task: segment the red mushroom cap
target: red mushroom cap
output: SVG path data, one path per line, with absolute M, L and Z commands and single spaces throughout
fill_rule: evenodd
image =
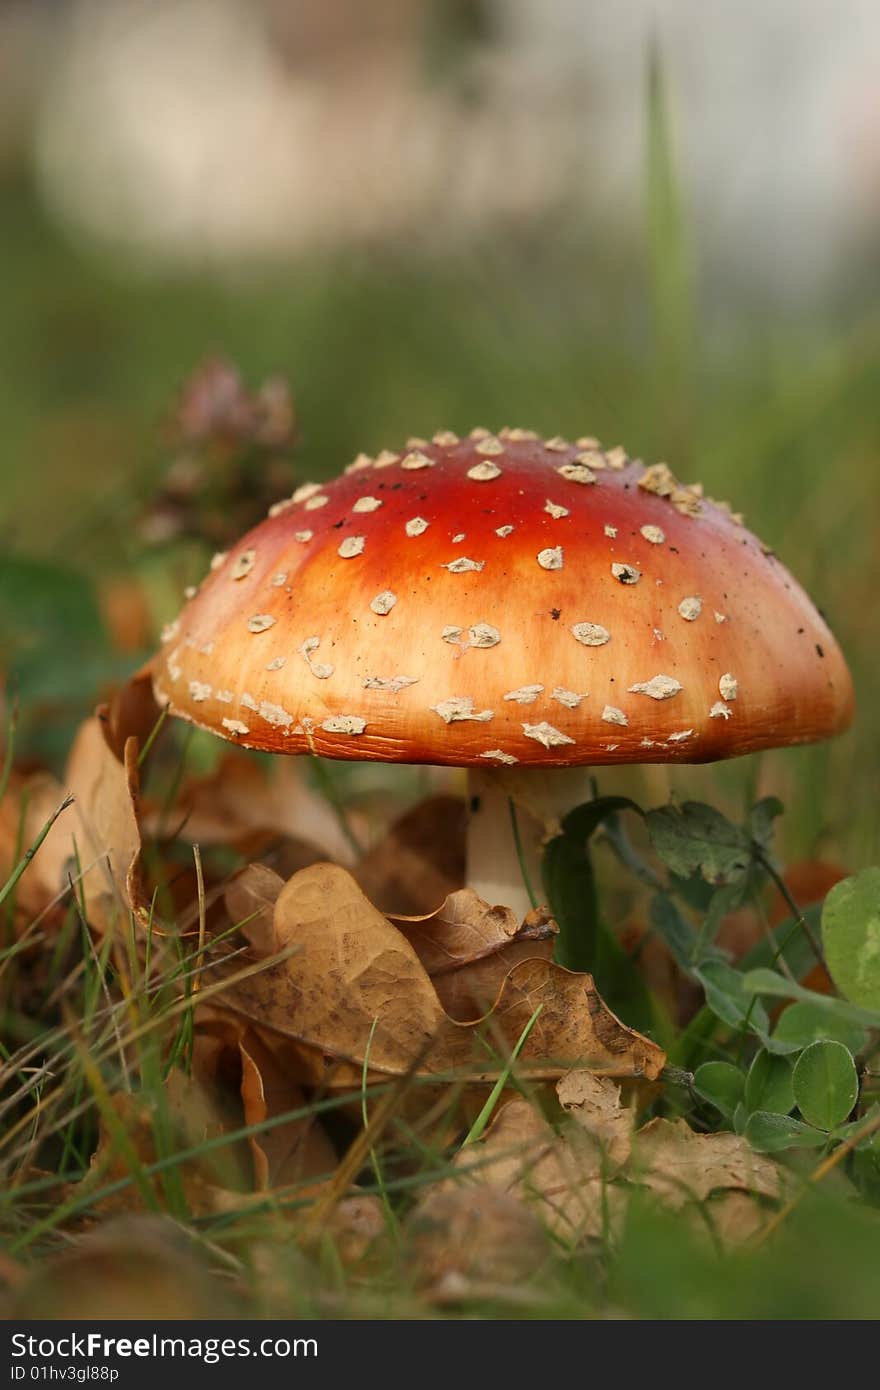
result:
M 827 625 L 788 571 L 726 508 L 679 484 L 664 463 L 648 468 L 592 441 L 540 440 L 529 431 L 475 431 L 464 440 L 445 432 L 374 460 L 362 456 L 333 482 L 304 485 L 223 557 L 165 635 L 154 684 L 174 713 L 250 748 L 351 759 L 485 766 L 712 761 L 773 746 L 818 740 L 844 729 L 853 717 L 852 685 L 845 661 Z

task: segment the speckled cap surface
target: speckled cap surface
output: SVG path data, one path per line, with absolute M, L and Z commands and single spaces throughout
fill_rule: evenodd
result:
M 155 663 L 155 693 L 174 713 L 245 747 L 337 758 L 486 766 L 711 761 L 773 746 L 820 740 L 845 728 L 852 719 L 853 691 L 845 660 L 826 624 L 797 582 L 728 509 L 677 481 L 664 463 L 647 467 L 591 440 L 540 439 L 526 430 L 474 431 L 466 439 L 444 432 L 373 459 L 361 456 L 333 482 L 303 485 L 224 556 L 216 556 L 206 580 L 163 635 L 163 648 Z

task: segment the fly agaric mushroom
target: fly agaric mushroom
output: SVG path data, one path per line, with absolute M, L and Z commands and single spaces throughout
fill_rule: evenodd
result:
M 471 814 L 468 839 L 468 881 L 484 898 L 527 910 L 507 799 L 521 773 L 615 763 L 705 762 L 781 745 L 819 740 L 844 729 L 852 719 L 853 690 L 844 657 L 823 619 L 791 575 L 727 507 L 678 482 L 666 464 L 647 466 L 593 440 L 541 439 L 527 430 L 478 431 L 462 439 L 447 431 L 373 458 L 362 455 L 331 483 L 303 485 L 224 556 L 217 556 L 201 588 L 166 631 L 155 675 L 156 695 L 181 717 L 248 748 L 348 759 L 455 765 L 468 768 Z

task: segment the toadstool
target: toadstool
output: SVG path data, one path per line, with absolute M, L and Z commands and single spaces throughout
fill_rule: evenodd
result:
M 333 482 L 303 485 L 217 562 L 168 630 L 155 666 L 156 696 L 176 714 L 247 748 L 333 758 L 455 765 L 468 768 L 471 810 L 468 845 L 468 881 L 486 899 L 527 910 L 508 806 L 511 789 L 536 769 L 579 769 L 608 763 L 706 762 L 775 746 L 820 740 L 846 728 L 852 718 L 853 692 L 847 665 L 827 625 L 793 577 L 728 508 L 679 483 L 665 463 L 648 466 L 586 438 L 572 442 L 514 429 L 457 436 L 448 431 L 372 459 L 362 455 Z

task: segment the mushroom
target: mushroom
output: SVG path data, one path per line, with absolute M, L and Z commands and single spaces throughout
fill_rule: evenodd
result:
M 448 432 L 372 460 L 363 455 L 333 482 L 305 485 L 220 559 L 167 632 L 155 669 L 155 692 L 172 712 L 250 749 L 348 759 L 455 765 L 469 769 L 468 881 L 485 899 L 528 910 L 508 803 L 542 770 L 562 769 L 570 788 L 555 787 L 560 812 L 584 797 L 584 769 L 599 764 L 713 761 L 780 745 L 817 741 L 844 729 L 852 718 L 853 694 L 846 662 L 824 620 L 787 570 L 728 508 L 679 483 L 665 463 L 646 466 L 592 439 L 543 441 L 527 430 L 477 431 L 462 439 Z

